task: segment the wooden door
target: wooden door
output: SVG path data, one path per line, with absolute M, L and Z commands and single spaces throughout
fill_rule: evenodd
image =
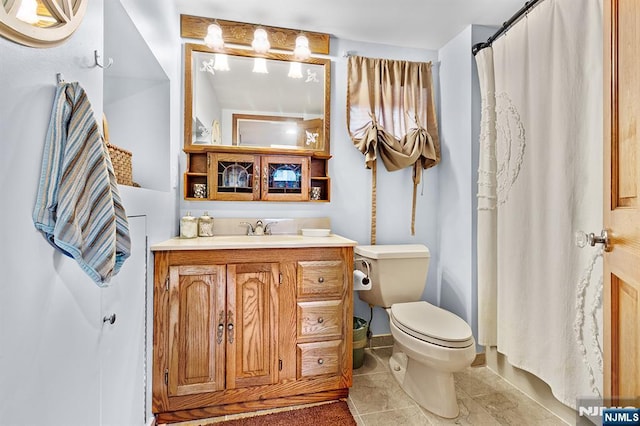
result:
M 605 88 L 604 105 L 605 120 L 604 131 L 605 172 L 604 227 L 610 231 L 611 249 L 604 257 L 604 325 L 605 329 L 604 392 L 609 404 L 616 405 L 628 398 L 640 398 L 640 50 L 640 3 L 636 0 L 606 0 L 604 10 L 605 48 L 604 65 Z
M 223 390 L 225 386 L 225 346 L 224 342 L 225 306 L 225 265 L 220 265 L 205 266 L 171 266 L 169 272 L 169 312 L 168 335 L 169 339 L 168 358 L 168 397 Z
M 298 142 L 298 146 L 306 149 L 321 150 L 324 148 L 324 121 L 322 118 L 306 120 L 298 124 L 299 131 Z
M 227 389 L 276 383 L 278 378 L 278 294 L 279 272 L 278 264 L 272 263 L 250 263 L 227 265 Z

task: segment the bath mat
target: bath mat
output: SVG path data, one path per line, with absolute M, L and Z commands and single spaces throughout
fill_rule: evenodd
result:
M 207 426 L 221 425 L 226 426 L 297 426 L 301 425 L 308 426 L 328 426 L 332 425 L 341 426 L 355 426 L 356 422 L 351 413 L 345 401 L 338 401 L 315 406 L 297 409 L 287 410 L 269 414 L 265 414 L 213 423 L 206 423 Z

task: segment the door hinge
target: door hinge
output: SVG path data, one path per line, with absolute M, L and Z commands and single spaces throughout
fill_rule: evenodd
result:
M 279 359 L 279 371 L 282 371 L 283 367 L 283 363 L 282 359 Z
M 169 291 L 169 277 L 167 274 L 165 281 L 165 290 L 168 291 Z
M 168 385 L 169 371 L 168 369 L 165 369 L 164 375 L 164 379 L 165 385 Z
M 279 273 L 279 284 L 282 284 L 283 280 L 283 274 L 281 273 Z

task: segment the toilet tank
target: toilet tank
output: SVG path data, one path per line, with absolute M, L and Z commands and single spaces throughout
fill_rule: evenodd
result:
M 430 258 L 430 252 L 426 246 L 418 244 L 402 244 L 400 245 L 372 245 L 355 247 L 355 268 L 367 273 L 367 268 L 363 261 L 369 262 L 371 266 L 370 274 L 371 290 L 357 292 L 360 299 L 374 306 L 389 307 L 395 303 L 420 301 L 426 282 Z

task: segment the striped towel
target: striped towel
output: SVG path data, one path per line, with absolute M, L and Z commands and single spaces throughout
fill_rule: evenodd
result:
M 112 276 L 116 274 L 130 254 L 130 239 L 127 217 L 120 197 L 113 167 L 86 93 L 78 83 L 58 84 L 44 149 L 40 182 L 33 217 L 35 226 L 56 249 L 75 259 L 84 271 L 100 286 L 106 286 Z

